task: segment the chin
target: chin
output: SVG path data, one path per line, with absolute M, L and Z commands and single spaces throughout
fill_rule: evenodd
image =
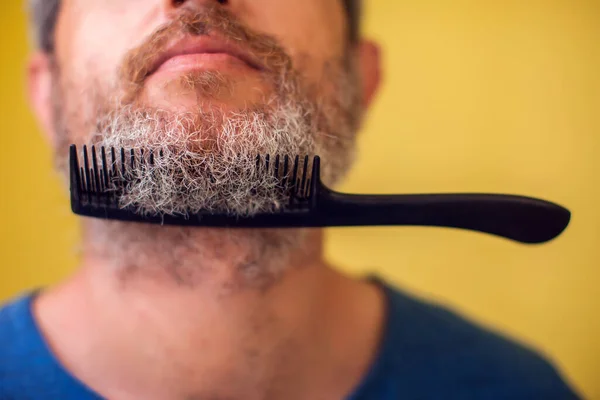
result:
M 142 108 L 147 108 L 170 112 L 178 114 L 191 113 L 196 113 L 200 111 L 217 111 L 225 113 L 240 110 L 238 106 L 237 102 L 224 99 L 205 98 L 194 96 L 190 96 L 179 94 L 170 94 L 166 93 L 159 96 L 144 96 L 143 100 L 139 103 Z
M 143 104 L 167 110 L 180 111 L 193 111 L 199 107 L 209 109 L 217 108 L 223 110 L 239 110 L 266 103 L 272 94 L 272 88 L 261 79 L 257 79 L 256 74 L 226 74 L 220 71 L 194 71 L 183 74 L 163 74 L 150 78 L 146 83 L 141 97 Z

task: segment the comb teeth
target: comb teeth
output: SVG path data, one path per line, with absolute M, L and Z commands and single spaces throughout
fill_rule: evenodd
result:
M 136 171 L 149 165 L 153 165 L 162 156 L 163 152 L 149 151 L 119 148 L 101 148 L 83 146 L 81 157 L 84 165 L 80 167 L 80 161 L 76 146 L 72 145 L 70 149 L 71 181 L 71 186 L 77 189 L 77 194 L 84 199 L 108 202 L 117 202 L 128 183 L 136 180 Z M 314 194 L 312 189 L 315 185 L 310 183 L 319 181 L 319 157 L 314 157 L 311 168 L 310 156 L 304 156 L 302 160 L 297 154 L 292 162 L 289 155 L 267 155 L 263 157 L 259 155 L 256 159 L 255 175 L 265 174 L 273 177 L 279 182 L 280 188 L 289 195 L 291 206 L 300 205 L 310 200 Z M 107 158 L 107 152 L 110 156 L 110 164 Z
M 274 158 L 270 155 L 266 155 L 263 163 L 261 155 L 257 157 L 257 173 L 270 175 L 280 182 L 281 188 L 289 193 L 291 202 L 308 200 L 312 197 L 311 182 L 316 171 L 317 175 L 319 171 L 311 170 L 311 165 L 309 156 L 305 156 L 302 162 L 300 157 L 296 156 L 291 169 L 289 167 L 290 160 L 288 155 L 282 156 L 277 154 Z
M 101 156 L 102 154 L 102 160 L 103 182 L 102 180 L 105 190 L 108 188 L 109 182 L 108 165 L 106 159 L 106 152 L 104 147 L 102 147 Z

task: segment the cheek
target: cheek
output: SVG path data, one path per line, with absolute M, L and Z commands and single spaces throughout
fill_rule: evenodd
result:
M 285 49 L 292 58 L 296 69 L 308 80 L 315 83 L 323 78 L 326 65 L 340 60 L 344 52 L 345 36 L 345 19 L 341 0 L 306 0 L 293 2 L 278 0 L 256 0 L 244 2 L 247 8 L 248 24 L 256 30 L 273 36 Z
M 74 2 L 66 16 L 60 22 L 59 29 L 57 33 L 61 52 L 60 57 L 62 61 L 63 70 L 68 71 L 70 80 L 79 81 L 93 80 L 103 82 L 113 81 L 117 77 L 118 70 L 128 49 L 135 45 L 141 35 L 140 26 L 144 17 L 141 13 L 136 13 L 104 5 L 97 1 L 86 0 L 85 4 Z

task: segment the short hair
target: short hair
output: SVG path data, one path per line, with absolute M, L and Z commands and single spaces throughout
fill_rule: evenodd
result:
M 27 0 L 27 3 L 30 19 L 32 38 L 36 47 L 47 53 L 52 53 L 54 50 L 54 45 L 55 29 L 61 3 L 61 0 Z M 357 42 L 360 36 L 361 4 L 361 0 L 342 0 L 348 17 L 349 27 L 349 37 L 352 42 Z

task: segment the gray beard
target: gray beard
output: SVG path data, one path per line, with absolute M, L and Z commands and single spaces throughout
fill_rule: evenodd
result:
M 136 110 L 129 107 L 121 108 L 117 114 L 109 115 L 100 125 L 105 129 L 91 140 L 94 144 L 108 148 L 134 150 L 136 154 L 155 154 L 154 163 L 138 163 L 132 172 L 137 179 L 130 182 L 120 202 L 122 207 L 134 206 L 140 214 L 181 215 L 195 214 L 201 211 L 226 213 L 230 215 L 245 216 L 279 209 L 286 200 L 283 192 L 278 189 L 278 181 L 272 174 L 256 173 L 256 156 L 272 155 L 287 155 L 291 157 L 315 154 L 318 150 L 311 132 L 312 128 L 306 116 L 309 112 L 292 104 L 286 104 L 271 110 L 251 110 L 225 115 L 217 111 L 203 111 L 176 115 L 154 110 Z
M 277 188 L 277 181 L 273 176 L 255 173 L 257 156 L 320 156 L 322 167 L 322 179 L 329 185 L 335 185 L 344 177 L 354 160 L 355 138 L 360 116 L 356 89 L 349 72 L 338 72 L 336 80 L 337 98 L 314 101 L 298 89 L 298 83 L 280 84 L 281 92 L 274 94 L 266 104 L 236 111 L 225 112 L 215 107 L 176 113 L 133 103 L 123 104 L 120 99 L 108 101 L 96 98 L 78 103 L 76 107 L 69 107 L 69 97 L 77 98 L 77 94 L 68 88 L 55 88 L 55 117 L 60 148 L 56 150 L 57 160 L 65 176 L 68 176 L 66 151 L 70 143 L 94 145 L 98 147 L 132 150 L 156 155 L 154 164 L 138 164 L 130 171 L 137 179 L 129 185 L 120 202 L 122 207 L 133 206 L 139 213 L 157 215 L 194 214 L 200 211 L 217 212 L 243 216 L 279 209 L 286 200 Z M 89 134 L 76 136 L 72 132 L 85 132 Z
M 204 210 L 246 215 L 278 208 L 283 200 L 275 191 L 276 182 L 270 177 L 251 174 L 256 167 L 256 154 L 305 155 L 319 154 L 322 159 L 322 179 L 329 185 L 334 185 L 344 176 L 352 163 L 360 115 L 357 82 L 352 74 L 336 70 L 335 76 L 324 77 L 323 81 L 333 83 L 335 96 L 305 96 L 296 91 L 276 93 L 271 101 L 262 106 L 225 114 L 217 110 L 200 110 L 179 114 L 136 105 L 87 99 L 74 104 L 70 101 L 82 100 L 67 84 L 55 89 L 55 114 L 61 149 L 57 149 L 59 165 L 66 166 L 66 144 L 73 143 L 140 150 L 164 153 L 153 165 L 134 171 L 140 180 L 131 186 L 121 200 L 121 206 L 133 205 L 142 213 L 161 214 L 188 214 Z M 170 274 L 176 284 L 193 286 L 203 281 L 202 276 L 216 264 L 233 266 L 239 285 L 265 288 L 271 285 L 294 259 L 308 251 L 307 244 L 308 231 L 287 229 L 269 230 L 240 230 L 170 227 L 109 221 L 89 220 L 85 227 L 85 250 L 88 256 L 99 258 L 114 266 L 124 278 L 138 271 L 148 271 L 151 265 L 158 265 Z M 278 87 L 297 88 L 295 83 Z

